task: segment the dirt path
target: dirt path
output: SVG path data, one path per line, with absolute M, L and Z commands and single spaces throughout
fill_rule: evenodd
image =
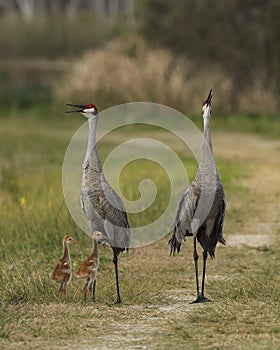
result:
M 245 234 L 256 234 L 256 245 L 260 244 L 261 237 L 267 241 L 265 235 L 270 235 L 270 242 L 273 242 L 273 237 L 279 235 L 280 197 L 280 188 L 279 184 L 280 176 L 280 141 L 276 140 L 268 140 L 252 135 L 222 134 L 215 135 L 216 153 L 219 157 L 230 159 L 238 159 L 248 163 L 250 173 L 248 177 L 242 181 L 242 185 L 249 189 L 246 201 L 246 209 L 249 214 L 246 221 Z M 239 236 L 244 243 L 244 234 L 234 237 L 235 242 Z M 252 211 L 256 215 L 249 215 Z

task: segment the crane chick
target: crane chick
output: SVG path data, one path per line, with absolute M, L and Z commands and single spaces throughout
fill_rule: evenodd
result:
M 51 275 L 51 279 L 60 284 L 59 293 L 58 291 L 59 296 L 63 297 L 67 300 L 67 296 L 66 289 L 71 279 L 72 275 L 72 268 L 69 249 L 67 245 L 72 244 L 78 243 L 78 242 L 68 235 L 64 236 L 62 243 L 63 245 L 63 253 L 62 257 L 57 264 Z
M 87 292 L 88 290 L 91 294 L 91 297 L 92 301 L 95 301 L 95 292 L 96 280 L 97 272 L 99 264 L 98 241 L 102 239 L 104 237 L 100 231 L 94 231 L 92 238 L 93 238 L 93 248 L 91 253 L 89 257 L 83 262 L 79 268 L 75 273 L 75 276 L 79 278 L 86 278 L 86 282 L 84 287 L 83 290 L 84 299 L 86 302 Z

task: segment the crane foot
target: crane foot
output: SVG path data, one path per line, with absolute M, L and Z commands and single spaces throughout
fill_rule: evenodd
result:
M 192 302 L 191 303 L 191 304 L 195 303 L 210 302 L 212 301 L 209 299 L 208 299 L 202 295 L 200 294 L 197 298 L 197 299 Z

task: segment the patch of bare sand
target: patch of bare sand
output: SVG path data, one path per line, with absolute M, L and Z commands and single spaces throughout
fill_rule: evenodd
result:
M 246 246 L 252 248 L 257 248 L 273 246 L 274 242 L 275 242 L 275 238 L 273 235 L 265 234 L 243 234 L 245 235 L 237 234 L 233 234 L 235 235 L 231 235 L 227 236 L 227 246 L 230 247 Z
M 235 159 L 246 162 L 249 168 L 249 172 L 246 177 L 241 180 L 241 185 L 247 188 L 248 192 L 242 203 L 233 203 L 232 206 L 238 205 L 240 210 L 247 214 L 241 228 L 242 234 L 239 233 L 234 236 L 227 237 L 228 245 L 241 245 L 253 247 L 268 246 L 273 244 L 280 232 L 280 188 L 279 184 L 280 174 L 280 141 L 264 139 L 255 135 L 250 135 L 217 133 L 214 138 L 215 144 L 215 153 L 222 158 L 227 158 L 232 161 Z M 228 204 L 230 209 L 231 203 Z
M 271 164 L 278 163 L 278 167 L 280 164 L 280 160 L 279 156 L 280 150 L 280 141 L 276 140 L 266 139 L 256 135 L 245 134 L 239 133 L 234 133 L 215 132 L 213 135 L 213 140 L 214 154 L 222 158 L 227 158 L 231 160 L 240 158 L 238 159 L 248 160 L 251 162 L 260 162 L 264 164 Z

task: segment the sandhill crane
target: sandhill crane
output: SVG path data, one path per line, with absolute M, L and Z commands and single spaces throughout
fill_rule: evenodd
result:
M 68 235 L 64 236 L 62 243 L 63 245 L 63 253 L 62 257 L 57 264 L 51 275 L 51 279 L 55 281 L 60 284 L 59 292 L 59 296 L 64 296 L 65 300 L 67 298 L 66 289 L 71 279 L 72 275 L 72 269 L 69 249 L 67 245 L 77 243 L 77 241 L 72 238 L 72 237 Z
M 221 181 L 218 173 L 213 155 L 210 128 L 211 108 L 212 90 L 210 90 L 208 97 L 203 103 L 202 114 L 204 121 L 204 135 L 202 145 L 201 159 L 197 173 L 193 181 L 186 189 L 180 199 L 175 220 L 173 233 L 169 241 L 171 247 L 170 254 L 177 252 L 179 253 L 182 241 L 188 236 L 193 236 L 194 252 L 194 258 L 196 278 L 197 298 L 194 302 L 202 302 L 211 301 L 204 296 L 204 289 L 206 269 L 206 261 L 208 252 L 211 258 L 215 258 L 215 249 L 218 241 L 224 244 L 226 243 L 222 234 L 226 205 L 226 201 Z M 203 248 L 203 262 L 202 285 L 201 294 L 199 290 L 198 269 L 198 265 L 197 240 Z
M 111 247 L 113 251 L 113 261 L 115 268 L 115 272 L 117 296 L 116 303 L 121 303 L 121 299 L 119 287 L 118 270 L 118 257 L 121 252 L 128 251 L 130 242 L 130 230 L 126 212 L 122 201 L 116 192 L 110 186 L 106 180 L 102 168 L 102 164 L 96 146 L 96 128 L 98 120 L 98 112 L 97 107 L 93 104 L 79 105 L 71 104 L 66 105 L 78 108 L 78 110 L 68 111 L 68 113 L 80 112 L 88 119 L 89 129 L 88 142 L 86 154 L 83 166 L 83 170 L 81 192 L 81 206 L 89 222 L 90 233 L 96 231 L 100 231 L 106 237 L 102 240 L 107 242 Z
M 97 241 L 105 237 L 103 237 L 102 233 L 98 231 L 94 231 L 92 236 L 93 240 L 93 247 L 92 251 L 90 255 L 81 265 L 75 273 L 75 276 L 79 278 L 86 278 L 86 282 L 83 291 L 84 296 L 84 300 L 86 301 L 87 291 L 88 288 L 90 293 L 91 291 L 91 297 L 92 301 L 95 301 L 95 295 L 96 279 L 99 262 L 98 243 Z

